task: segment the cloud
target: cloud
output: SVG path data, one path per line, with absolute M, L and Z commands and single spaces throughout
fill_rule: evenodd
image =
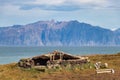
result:
M 33 2 L 31 2 L 31 4 L 44 5 L 58 5 L 62 4 L 67 0 L 36 0 Z
M 46 10 L 61 11 L 74 11 L 82 9 L 95 9 L 108 8 L 112 8 L 110 7 L 115 8 L 119 8 L 120 2 L 119 0 L 0 0 L 0 4 L 1 6 L 4 5 L 4 6 L 9 4 L 10 5 L 16 5 L 20 7 L 20 9 L 25 10 L 29 10 L 34 8 L 38 8 L 42 10 Z
M 43 10 L 46 10 L 51 11 L 49 10 L 56 11 L 73 11 L 81 9 L 77 6 L 65 5 L 60 6 L 52 5 L 54 6 L 46 5 L 26 5 L 28 6 L 24 5 L 19 9 L 26 10 L 30 10 L 34 8 L 39 8 Z
M 9 5 L 22 4 L 27 3 L 31 1 L 35 1 L 33 0 L 0 0 L 0 5 Z
M 119 27 L 120 23 L 119 24 L 120 18 L 119 16 L 120 12 L 120 0 L 0 0 L 0 26 L 10 25 L 17 24 L 24 24 L 37 21 L 40 20 L 48 20 L 52 19 L 59 20 L 78 20 L 84 22 L 90 23 L 90 24 L 106 26 L 109 28 L 111 25 L 111 28 L 118 27 Z

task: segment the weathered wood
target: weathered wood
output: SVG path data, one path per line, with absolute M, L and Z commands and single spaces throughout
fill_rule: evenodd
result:
M 66 65 L 71 64 L 69 65 L 73 65 L 80 64 L 78 65 L 84 64 L 88 62 L 88 58 L 84 57 L 77 56 L 73 56 L 73 55 L 58 51 L 54 51 L 54 52 L 46 54 L 40 56 L 36 56 L 28 59 L 24 59 L 19 61 L 18 64 L 20 67 L 29 68 L 36 66 L 47 66 L 45 67 L 53 66 L 53 67 L 57 65 L 63 66 Z
M 104 63 L 98 62 L 94 64 L 95 68 L 97 69 L 108 68 L 108 63 Z
M 70 64 L 72 66 L 79 64 L 77 65 L 79 65 L 87 63 L 87 60 L 83 60 L 80 59 L 76 60 L 57 60 L 51 61 L 47 61 L 47 67 L 51 66 L 55 66 L 56 64 L 62 66 L 64 66 Z
M 62 60 L 63 56 L 61 52 L 60 55 L 60 60 Z
M 50 56 L 50 61 L 52 61 L 52 57 L 51 52 L 49 56 Z
M 53 54 L 53 62 L 55 59 L 55 54 Z
M 100 69 L 96 70 L 97 75 L 99 73 L 112 73 L 116 72 L 112 69 Z
M 46 66 L 34 66 L 33 68 L 39 71 L 45 72 L 46 68 Z

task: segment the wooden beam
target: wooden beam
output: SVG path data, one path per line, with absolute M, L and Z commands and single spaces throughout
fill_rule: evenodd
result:
M 60 54 L 60 60 L 64 59 L 63 58 L 63 56 L 61 52 Z
M 98 73 L 114 73 L 116 72 L 112 69 L 99 69 L 95 71 Z

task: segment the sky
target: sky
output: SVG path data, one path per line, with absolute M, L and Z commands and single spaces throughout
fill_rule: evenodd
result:
M 15 25 L 24 25 L 26 24 L 35 22 L 40 21 L 46 21 L 54 19 L 54 20 L 59 21 L 64 21 L 77 20 L 80 22 L 88 23 L 93 25 L 96 26 L 101 26 L 101 27 L 109 29 L 114 30 L 118 28 L 120 28 L 120 0 L 0 0 L 0 27 L 3 27 Z

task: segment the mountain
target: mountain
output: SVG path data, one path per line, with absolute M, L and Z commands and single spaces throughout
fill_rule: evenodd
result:
M 119 29 L 115 30 L 115 32 L 120 33 L 120 27 Z
M 93 26 L 89 24 L 85 23 L 81 23 L 75 20 L 73 21 L 66 21 L 56 22 L 53 20 L 49 21 L 40 21 L 33 23 L 25 25 L 17 25 L 6 27 L 0 27 L 0 45 L 15 46 L 107 46 L 120 45 L 120 29 L 119 29 L 115 31 L 110 31 L 112 30 L 102 28 L 98 26 Z
M 120 45 L 120 28 L 114 31 L 115 35 L 115 40 L 116 44 Z

